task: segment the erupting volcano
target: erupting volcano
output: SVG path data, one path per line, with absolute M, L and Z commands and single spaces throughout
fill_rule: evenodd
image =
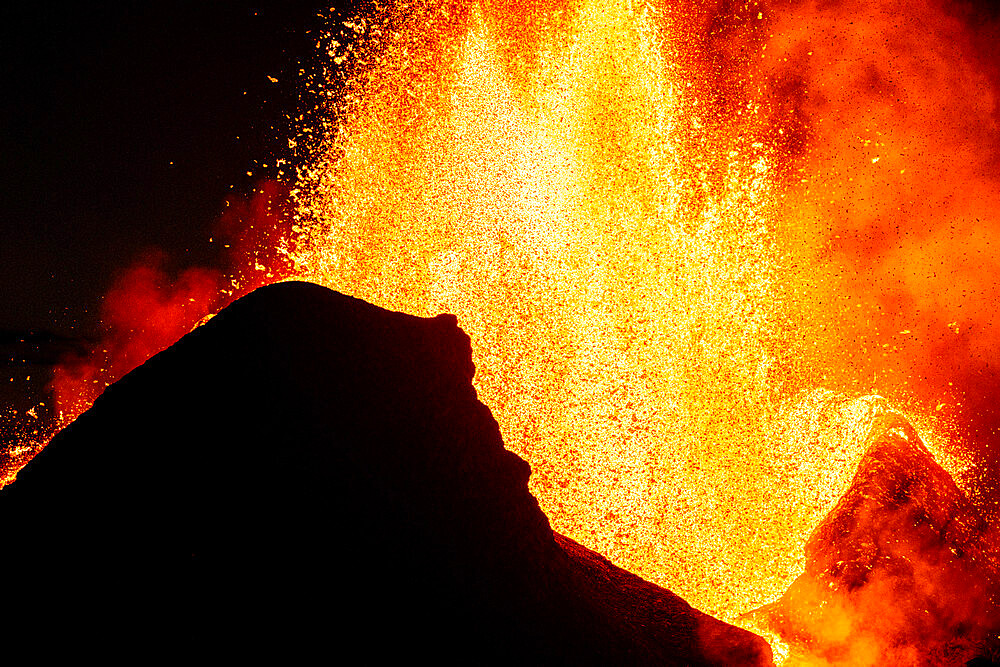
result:
M 644 590 L 646 620 L 675 604 L 667 588 L 699 611 L 766 637 L 778 662 L 789 665 L 961 664 L 998 658 L 1000 559 L 996 425 L 995 247 L 1000 244 L 996 24 L 984 9 L 938 0 L 720 2 L 716 1 L 546 0 L 462 2 L 416 0 L 334 17 L 317 45 L 326 68 L 321 78 L 303 82 L 322 103 L 289 146 L 309 146 L 292 179 L 268 184 L 221 229 L 234 248 L 225 272 L 190 269 L 173 286 L 152 260 L 123 275 L 104 304 L 109 333 L 88 352 L 63 359 L 52 385 L 65 425 L 87 408 L 104 388 L 232 301 L 265 284 L 292 278 L 322 285 L 389 310 L 427 318 L 450 312 L 470 339 L 476 394 L 496 419 L 505 448 L 531 465 L 528 488 L 557 535 L 558 546 L 584 574 L 567 575 L 531 614 L 561 599 L 568 580 L 590 591 L 573 633 L 616 606 L 620 590 Z M 685 659 L 763 661 L 763 653 L 737 629 L 713 630 L 728 659 L 710 639 L 677 649 L 624 612 L 606 654 Z M 41 447 L 24 439 L 6 453 L 7 480 Z M 620 653 L 618 641 L 642 644 L 639 653 Z M 305 339 L 321 342 L 324 332 L 308 328 Z

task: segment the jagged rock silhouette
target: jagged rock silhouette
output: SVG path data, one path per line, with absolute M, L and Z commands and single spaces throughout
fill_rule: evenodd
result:
M 529 465 L 503 447 L 497 423 L 475 396 L 470 341 L 448 314 L 428 319 L 392 312 L 315 285 L 283 282 L 246 296 L 107 389 L 90 410 L 59 434 L 0 495 L 0 517 L 6 527 L 1 559 L 8 576 L 7 609 L 91 645 L 187 655 L 195 648 L 207 655 L 238 657 L 323 655 L 368 664 L 425 658 L 449 664 L 673 664 L 770 665 L 770 648 L 760 638 L 698 612 L 675 595 L 618 568 L 569 539 L 555 534 L 527 488 Z
M 997 557 L 986 521 L 945 470 L 934 459 L 912 426 L 896 413 L 886 413 L 872 426 L 869 444 L 848 490 L 809 538 L 805 548 L 806 568 L 779 600 L 752 613 L 791 644 L 795 651 L 821 658 L 825 665 L 964 665 L 1000 627 Z

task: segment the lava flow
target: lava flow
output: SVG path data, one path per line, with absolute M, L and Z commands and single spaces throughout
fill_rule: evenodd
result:
M 453 312 L 472 340 L 478 393 L 500 423 L 506 446 L 532 464 L 531 488 L 555 529 L 729 622 L 778 598 L 804 569 L 804 543 L 849 487 L 877 423 L 903 413 L 946 471 L 981 502 L 990 497 L 981 464 L 990 457 L 957 436 L 989 401 L 989 360 L 996 352 L 991 245 L 999 241 L 994 82 L 983 31 L 970 30 L 970 9 L 933 2 L 717 2 L 647 3 L 630 0 L 515 0 L 474 3 L 415 0 L 341 23 L 323 43 L 335 89 L 319 150 L 299 171 L 290 244 L 282 247 L 293 274 L 386 307 L 420 315 Z

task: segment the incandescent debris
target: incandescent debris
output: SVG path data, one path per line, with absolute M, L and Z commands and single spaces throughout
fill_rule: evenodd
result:
M 0 559 L 8 575 L 5 606 L 36 632 L 70 634 L 109 653 L 149 650 L 188 656 L 194 647 L 230 659 L 275 654 L 284 661 L 315 655 L 368 664 L 427 658 L 446 664 L 770 665 L 770 649 L 761 638 L 694 610 L 676 595 L 624 571 L 553 530 L 527 487 L 529 465 L 503 447 L 497 422 L 475 395 L 470 343 L 452 315 L 420 318 L 385 310 L 315 285 L 283 282 L 247 295 L 107 389 L 89 410 L 58 435 L 0 495 L 5 538 Z M 79 644 L 35 643 L 41 653 Z
M 896 413 L 886 413 L 872 428 L 868 447 L 850 487 L 810 537 L 806 545 L 806 568 L 779 600 L 750 614 L 782 637 L 800 657 L 812 656 L 829 665 L 961 665 L 985 649 L 1000 627 L 1000 609 L 997 605 L 998 561 L 989 527 L 981 514 L 929 452 L 911 425 Z

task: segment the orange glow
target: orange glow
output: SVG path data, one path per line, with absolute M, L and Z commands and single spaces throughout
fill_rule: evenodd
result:
M 290 231 L 290 216 L 283 210 L 288 204 L 287 187 L 275 182 L 261 182 L 249 198 L 232 197 L 217 224 L 212 241 L 224 246 L 223 258 L 226 268 L 192 267 L 179 271 L 170 271 L 171 258 L 159 250 L 150 250 L 118 275 L 103 299 L 101 310 L 102 335 L 85 350 L 64 358 L 55 367 L 48 388 L 57 411 L 54 423 L 38 423 L 38 428 L 29 434 L 5 433 L 16 445 L 0 453 L 0 487 L 14 479 L 17 471 L 48 443 L 52 435 L 89 408 L 106 387 L 188 332 L 207 316 L 254 289 L 290 277 L 291 266 L 287 258 Z
M 90 406 L 106 387 L 188 332 L 204 317 L 254 289 L 287 277 L 291 269 L 284 257 L 285 217 L 281 215 L 280 207 L 287 197 L 281 185 L 264 181 L 250 199 L 233 198 L 218 222 L 216 232 L 225 247 L 231 278 L 216 268 L 192 267 L 173 275 L 168 270 L 169 258 L 160 251 L 152 250 L 119 275 L 103 300 L 101 318 L 104 335 L 85 356 L 66 359 L 55 368 L 50 388 L 60 411 L 60 425 L 68 423 Z
M 899 400 L 906 399 L 927 443 L 952 474 L 966 474 L 969 464 L 915 386 L 881 382 L 867 371 L 884 367 L 881 320 L 873 324 L 888 277 L 927 258 L 918 253 L 854 278 L 852 249 L 831 248 L 861 212 L 879 221 L 947 159 L 915 139 L 937 116 L 931 105 L 902 123 L 873 91 L 858 105 L 856 59 L 887 60 L 915 101 L 931 93 L 907 79 L 938 67 L 958 88 L 975 81 L 972 65 L 893 55 L 898 49 L 933 49 L 949 38 L 948 22 L 928 40 L 916 31 L 938 15 L 922 4 L 899 39 L 882 44 L 892 7 L 855 3 L 835 11 L 806 3 L 780 15 L 764 5 L 713 14 L 714 4 L 664 5 L 610 1 L 461 4 L 416 2 L 346 25 L 358 34 L 348 45 L 329 41 L 329 55 L 346 84 L 336 122 L 326 129 L 326 150 L 300 172 L 296 271 L 303 277 L 388 307 L 422 315 L 452 312 L 472 338 L 480 397 L 496 414 L 508 447 L 532 463 L 531 487 L 555 528 L 727 621 L 778 597 L 801 570 L 805 539 L 848 486 L 874 422 L 893 407 L 873 392 L 884 386 Z M 936 229 L 943 217 L 924 200 L 916 212 L 919 223 Z M 952 143 L 967 135 L 954 123 L 941 130 Z M 967 112 L 981 114 L 987 101 L 966 99 Z M 858 27 L 833 25 L 848 10 Z M 913 353 L 911 376 L 928 362 Z M 815 72 L 805 63 L 835 59 Z M 955 186 L 934 182 L 942 194 Z
M 453 312 L 472 340 L 477 392 L 499 421 L 506 446 L 532 464 L 530 486 L 554 528 L 725 621 L 751 623 L 740 616 L 778 598 L 802 571 L 806 539 L 848 487 L 875 426 L 903 410 L 940 464 L 967 489 L 977 473 L 954 425 L 967 417 L 952 378 L 975 390 L 973 360 L 1000 352 L 992 321 L 1000 191 L 995 180 L 994 84 L 961 17 L 930 1 L 761 2 L 731 7 L 709 0 L 654 4 L 623 0 L 487 0 L 481 3 L 416 0 L 338 25 L 354 38 L 324 41 L 330 77 L 342 83 L 324 126 L 307 130 L 323 137 L 321 150 L 298 173 L 295 216 L 227 233 L 238 240 L 235 290 L 216 300 L 216 276 L 187 275 L 166 295 L 162 275 L 142 269 L 113 290 L 108 307 L 110 325 L 137 314 L 156 331 L 118 342 L 96 368 L 68 365 L 57 375 L 56 390 L 75 382 L 76 413 L 106 384 L 185 332 L 206 311 L 258 285 L 294 275 L 390 308 L 424 316 Z M 140 298 L 157 313 L 136 310 L 130 293 L 152 286 L 157 295 Z M 878 646 L 857 646 L 852 661 L 876 660 Z M 777 637 L 766 635 L 782 660 L 789 652 Z

